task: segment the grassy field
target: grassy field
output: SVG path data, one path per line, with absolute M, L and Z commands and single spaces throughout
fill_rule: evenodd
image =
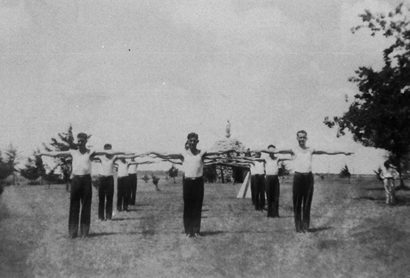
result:
M 117 214 L 111 222 L 97 222 L 97 195 L 94 189 L 92 212 L 91 237 L 86 239 L 68 239 L 67 231 L 69 195 L 63 185 L 47 186 L 6 187 L 0 202 L 0 277 L 407 277 L 410 272 L 409 256 L 410 252 L 410 191 L 398 191 L 399 204 L 390 208 L 384 205 L 384 193 L 381 183 L 375 179 L 353 179 L 350 185 L 346 180 L 316 178 L 312 209 L 312 233 L 298 235 L 294 230 L 290 180 L 281 183 L 280 219 L 267 219 L 266 214 L 253 210 L 250 200 L 235 198 L 240 185 L 224 184 L 206 184 L 202 224 L 203 237 L 192 239 L 184 238 L 182 222 L 182 187 L 180 182 L 167 184 L 162 177 L 160 184 L 161 192 L 156 192 L 152 184 L 138 181 L 137 205 L 128 213 Z

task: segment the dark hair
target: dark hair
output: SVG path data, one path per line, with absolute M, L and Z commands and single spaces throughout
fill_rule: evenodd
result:
M 385 168 L 389 168 L 391 164 L 392 164 L 390 160 L 386 160 L 384 163 Z
M 112 149 L 112 145 L 108 143 L 104 145 L 104 150 L 111 150 Z
M 85 133 L 81 132 L 77 134 L 77 138 L 80 139 L 88 140 L 86 139 L 88 139 L 88 135 Z
M 297 131 L 296 135 L 300 134 L 298 133 L 303 133 L 303 134 L 307 135 L 307 132 L 304 130 L 301 130 Z
M 273 147 L 271 148 L 277 148 L 273 145 L 271 144 L 267 147 L 269 148 Z
M 199 137 L 197 133 L 192 132 L 188 134 L 187 137 L 188 141 L 191 137 L 192 138 L 198 139 Z

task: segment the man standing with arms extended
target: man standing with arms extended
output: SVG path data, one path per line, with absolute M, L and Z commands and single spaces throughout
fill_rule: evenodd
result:
M 80 221 L 80 236 L 87 237 L 89 233 L 91 216 L 91 203 L 92 197 L 91 174 L 91 162 L 96 155 L 101 155 L 107 153 L 97 153 L 86 148 L 86 144 L 88 139 L 88 135 L 84 133 L 78 133 L 77 138 L 77 149 L 71 149 L 67 151 L 53 152 L 41 153 L 41 155 L 54 157 L 63 156 L 72 156 L 72 175 L 70 196 L 69 219 L 69 235 L 72 239 L 78 236 L 78 227 Z M 80 211 L 80 204 L 81 206 L 81 214 Z
M 313 155 L 323 155 L 321 154 L 333 155 L 342 154 L 347 155 L 351 155 L 352 153 L 336 151 L 329 152 L 325 151 L 316 150 L 307 146 L 306 144 L 307 138 L 307 133 L 304 129 L 297 132 L 297 135 L 298 146 L 292 149 L 279 151 L 276 153 L 287 154 L 291 154 L 293 158 L 294 164 L 293 198 L 293 202 L 294 216 L 296 232 L 301 233 L 309 232 L 310 220 L 310 213 L 314 187 L 314 181 L 312 171 L 312 159 Z

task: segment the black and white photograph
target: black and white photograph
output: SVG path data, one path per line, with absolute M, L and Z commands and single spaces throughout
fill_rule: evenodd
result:
M 7 0 L 0 1 L 0 277 L 139 277 L 190 278 L 194 277 L 357 278 L 410 277 L 410 49 L 410 0 Z

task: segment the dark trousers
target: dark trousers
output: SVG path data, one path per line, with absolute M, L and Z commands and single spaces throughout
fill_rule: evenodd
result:
M 293 205 L 294 211 L 295 227 L 297 232 L 306 231 L 309 229 L 310 221 L 310 212 L 313 194 L 314 188 L 314 184 L 313 177 L 312 173 L 301 173 L 295 172 L 294 176 L 293 187 Z
M 265 182 L 264 175 L 253 175 L 252 177 L 254 181 L 254 192 L 255 203 L 254 203 L 256 211 L 257 210 L 263 210 L 263 209 L 265 205 Z
M 69 236 L 73 238 L 77 236 L 78 234 L 79 218 L 80 220 L 80 236 L 88 236 L 89 232 L 91 216 L 91 204 L 92 196 L 91 175 L 86 175 L 84 176 L 73 176 L 71 183 L 70 199 L 69 218 Z M 81 206 L 81 218 L 80 215 L 80 204 Z
M 137 175 L 135 174 L 129 174 L 130 192 L 130 203 L 131 205 L 135 205 L 136 204 L 136 200 L 137 182 Z
M 279 199 L 280 191 L 279 180 L 277 175 L 266 175 L 265 180 L 265 188 L 267 196 L 267 203 L 268 211 L 267 216 L 270 217 L 279 217 Z
M 114 184 L 114 180 L 113 176 L 104 176 L 100 178 L 99 197 L 99 199 L 98 216 L 100 220 L 109 219 L 113 218 L 112 217 L 113 206 Z
M 118 177 L 118 182 L 117 189 L 118 187 L 117 194 L 117 210 L 120 211 L 125 210 L 123 211 L 128 211 L 129 195 L 130 189 L 128 176 L 126 177 Z
M 200 232 L 201 216 L 204 194 L 204 182 L 202 177 L 195 179 L 189 179 L 185 178 L 183 181 L 183 195 L 184 207 L 183 218 L 185 233 L 191 235 L 193 235 Z
M 252 203 L 255 207 L 256 199 L 256 182 L 255 175 L 251 175 L 251 195 Z

